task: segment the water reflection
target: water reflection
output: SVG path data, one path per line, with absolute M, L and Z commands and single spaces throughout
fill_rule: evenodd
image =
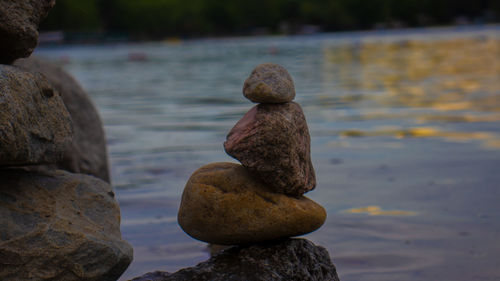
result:
M 498 134 L 483 132 L 463 132 L 445 131 L 437 128 L 427 127 L 419 127 L 403 129 L 404 128 L 385 127 L 380 128 L 376 128 L 370 131 L 350 130 L 340 131 L 338 134 L 342 137 L 363 137 L 386 136 L 392 136 L 398 139 L 409 138 L 441 138 L 447 141 L 460 142 L 464 142 L 476 140 L 480 140 L 482 148 L 500 149 L 498 145 L 500 141 L 500 137 Z
M 500 68 L 498 60 L 500 53 L 500 41 L 496 38 L 482 37 L 478 39 L 474 38 L 445 40 L 409 40 L 390 42 L 358 42 L 341 46 L 327 47 L 323 48 L 325 59 L 325 73 L 326 79 L 336 85 L 335 90 L 341 90 L 350 93 L 360 90 L 369 91 L 379 91 L 382 95 L 377 95 L 382 104 L 397 105 L 413 107 L 428 106 L 436 106 L 441 109 L 447 110 L 468 109 L 481 109 L 486 110 L 493 107 L 498 110 L 499 100 L 494 98 L 498 95 Z M 462 98 L 467 98 L 469 103 L 462 103 L 458 106 L 445 107 L 447 103 L 462 102 Z M 485 104 L 487 100 L 497 100 L 494 104 Z
M 468 38 L 458 38 L 444 39 L 432 37 L 428 38 L 383 40 L 374 38 L 339 44 L 324 44 L 322 51 L 324 58 L 322 78 L 324 87 L 322 93 L 316 96 L 316 107 L 323 108 L 323 116 L 332 122 L 343 121 L 358 122 L 362 121 L 397 120 L 400 128 L 367 128 L 363 129 L 351 128 L 337 132 L 330 132 L 325 128 L 313 132 L 318 135 L 339 135 L 343 137 L 364 137 L 393 136 L 397 138 L 417 137 L 422 138 L 438 138 L 447 141 L 479 141 L 480 147 L 487 149 L 499 149 L 500 137 L 496 128 L 489 126 L 446 126 L 442 128 L 436 125 L 442 123 L 483 123 L 500 121 L 500 99 L 499 95 L 500 83 L 500 40 L 495 36 L 482 35 Z M 338 109 L 346 109 L 343 115 Z M 363 127 L 370 123 L 364 122 Z
M 346 213 L 357 214 L 367 214 L 371 216 L 412 216 L 417 215 L 417 213 L 412 211 L 396 210 L 382 210 L 382 208 L 378 206 L 367 206 L 365 207 L 353 208 L 342 211 Z

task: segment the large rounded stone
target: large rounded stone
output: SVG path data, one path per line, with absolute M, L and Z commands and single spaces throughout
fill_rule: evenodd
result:
M 0 166 L 29 165 L 59 162 L 72 140 L 72 126 L 71 119 L 61 98 L 45 78 L 39 74 L 32 74 L 13 66 L 0 65 Z
M 251 176 L 242 165 L 231 163 L 213 163 L 204 166 L 194 172 L 188 181 L 182 196 L 181 206 L 178 215 L 178 221 L 183 230 L 194 238 L 205 242 L 224 245 L 243 244 L 301 235 L 314 231 L 322 225 L 326 218 L 326 213 L 322 206 L 303 196 L 291 197 L 273 192 L 268 187 Z
M 16 59 L 29 56 L 37 45 L 38 41 L 38 25 L 46 16 L 48 12 L 55 4 L 55 0 L 0 0 L 0 64 L 9 64 Z
M 58 65 L 42 59 L 31 57 L 26 59 L 20 59 L 15 61 L 14 65 L 21 67 L 32 73 L 42 73 L 60 94 L 72 119 L 73 123 L 74 137 L 71 145 L 64 155 L 63 159 L 57 163 L 57 168 L 72 172 L 93 175 L 110 183 L 110 177 L 108 163 L 108 158 L 105 135 L 102 122 L 96 109 L 90 98 L 75 79 Z
M 286 69 L 280 65 L 268 63 L 258 65 L 244 83 L 243 89 L 243 93 L 245 97 L 254 102 L 261 103 L 282 103 L 292 101 L 295 96 L 295 90 L 292 78 Z
M 225 151 L 230 155 L 238 160 L 255 176 L 269 185 L 274 191 L 294 196 L 298 196 L 313 189 L 316 184 L 315 174 L 310 155 L 310 137 L 305 117 L 299 104 L 292 102 L 283 104 L 259 104 L 248 111 L 230 131 L 224 144 Z
M 132 279 L 132 281 L 182 281 L 186 280 L 207 281 L 308 281 L 339 281 L 335 265 L 331 261 L 329 254 L 323 247 L 317 246 L 305 239 L 285 239 L 287 240 L 240 247 L 234 247 L 199 264 L 194 267 L 185 268 L 171 274 L 166 272 L 157 271 Z
M 72 174 L 61 170 L 44 172 L 27 171 L 20 169 L 7 168 L 0 171 L 0 243 L 0 280 L 7 281 L 37 280 L 94 281 L 116 281 L 132 261 L 132 247 L 121 238 L 120 229 L 120 210 L 110 185 L 94 177 L 78 174 Z

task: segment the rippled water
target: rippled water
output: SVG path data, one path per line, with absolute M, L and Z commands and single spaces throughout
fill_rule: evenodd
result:
M 124 238 L 134 245 L 135 259 L 123 279 L 158 269 L 174 271 L 207 259 L 206 244 L 190 239 L 177 225 L 176 214 L 184 184 L 192 172 L 201 165 L 218 161 L 235 161 L 225 154 L 222 144 L 228 131 L 252 105 L 241 93 L 243 81 L 257 63 L 274 62 L 284 65 L 294 78 L 298 101 L 303 107 L 312 136 L 312 156 L 319 184 L 308 196 L 322 204 L 328 210 L 328 220 L 321 229 L 305 237 L 328 249 L 343 281 L 370 280 L 500 280 L 500 27 L 493 26 L 469 29 L 457 28 L 383 32 L 347 33 L 292 37 L 269 37 L 95 46 L 40 47 L 37 54 L 63 63 L 92 96 L 102 116 L 107 134 L 113 181 L 122 210 L 122 230 Z

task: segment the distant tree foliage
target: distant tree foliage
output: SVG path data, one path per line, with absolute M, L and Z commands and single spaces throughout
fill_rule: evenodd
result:
M 99 0 L 87 0 L 83 1 L 79 0 L 57 0 L 56 5 L 50 12 L 48 16 L 43 23 L 42 29 L 52 29 L 76 31 L 94 31 L 102 28 L 102 21 L 101 19 L 103 15 L 99 5 Z
M 271 33 L 296 33 L 305 25 L 314 25 L 325 31 L 348 30 L 397 27 L 411 27 L 449 24 L 464 22 L 477 23 L 498 22 L 500 18 L 500 1 L 496 0 L 251 0 L 107 0 L 57 0 L 56 5 L 42 26 L 42 30 L 58 30 L 84 32 L 90 31 L 115 32 L 130 34 L 138 38 L 161 38 L 171 36 L 195 36 L 248 34 L 259 30 Z

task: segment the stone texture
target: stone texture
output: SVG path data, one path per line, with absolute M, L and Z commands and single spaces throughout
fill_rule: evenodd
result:
M 55 0 L 0 0 L 0 64 L 9 64 L 16 59 L 29 56 L 37 45 L 38 41 L 38 25 L 46 16 L 48 12 L 55 4 Z
M 268 63 L 258 65 L 244 83 L 243 89 L 243 93 L 245 97 L 254 102 L 261 103 L 282 103 L 292 101 L 295 96 L 295 90 L 292 78 L 286 69 L 280 65 Z
M 255 176 L 269 185 L 276 192 L 283 193 L 294 196 L 299 196 L 308 191 L 313 190 L 316 184 L 315 174 L 310 155 L 310 137 L 305 117 L 299 104 L 292 102 L 283 104 L 259 104 L 248 111 L 230 131 L 224 144 L 225 151 L 230 155 L 238 160 Z
M 57 170 L 46 172 L 27 171 L 20 168 L 0 169 L 0 263 L 0 281 L 47 280 L 81 281 L 86 280 L 99 281 L 116 280 L 128 266 L 132 259 L 132 248 L 128 243 L 121 239 L 119 207 L 114 197 L 114 193 L 110 185 L 94 177 Z
M 27 165 L 53 163 L 59 161 L 70 144 L 72 139 L 72 130 L 71 119 L 61 98 L 44 77 L 39 74 L 34 75 L 12 66 L 0 65 L 0 166 Z
M 172 274 L 160 271 L 154 272 L 132 279 L 134 281 L 182 281 L 186 280 L 199 281 L 300 281 L 339 281 L 335 266 L 332 262 L 327 251 L 323 247 L 317 246 L 305 239 L 285 239 L 287 240 L 242 247 L 233 247 L 210 259 L 193 267 L 183 269 Z
M 183 230 L 194 238 L 205 242 L 223 245 L 243 244 L 296 236 L 308 233 L 317 229 L 323 224 L 326 218 L 326 213 L 322 206 L 303 196 L 293 197 L 273 192 L 265 185 L 253 178 L 244 167 L 238 164 L 221 162 L 205 165 L 193 173 L 187 183 L 183 194 L 178 216 L 178 221 Z
M 58 168 L 72 172 L 93 175 L 105 181 L 110 182 L 110 177 L 105 136 L 102 123 L 98 113 L 90 98 L 74 78 L 59 66 L 48 61 L 39 58 L 29 57 L 31 58 L 18 60 L 13 64 L 33 73 L 42 73 L 60 94 L 72 119 L 73 123 L 74 137 L 71 145 L 64 155 L 63 159 L 56 164 Z

